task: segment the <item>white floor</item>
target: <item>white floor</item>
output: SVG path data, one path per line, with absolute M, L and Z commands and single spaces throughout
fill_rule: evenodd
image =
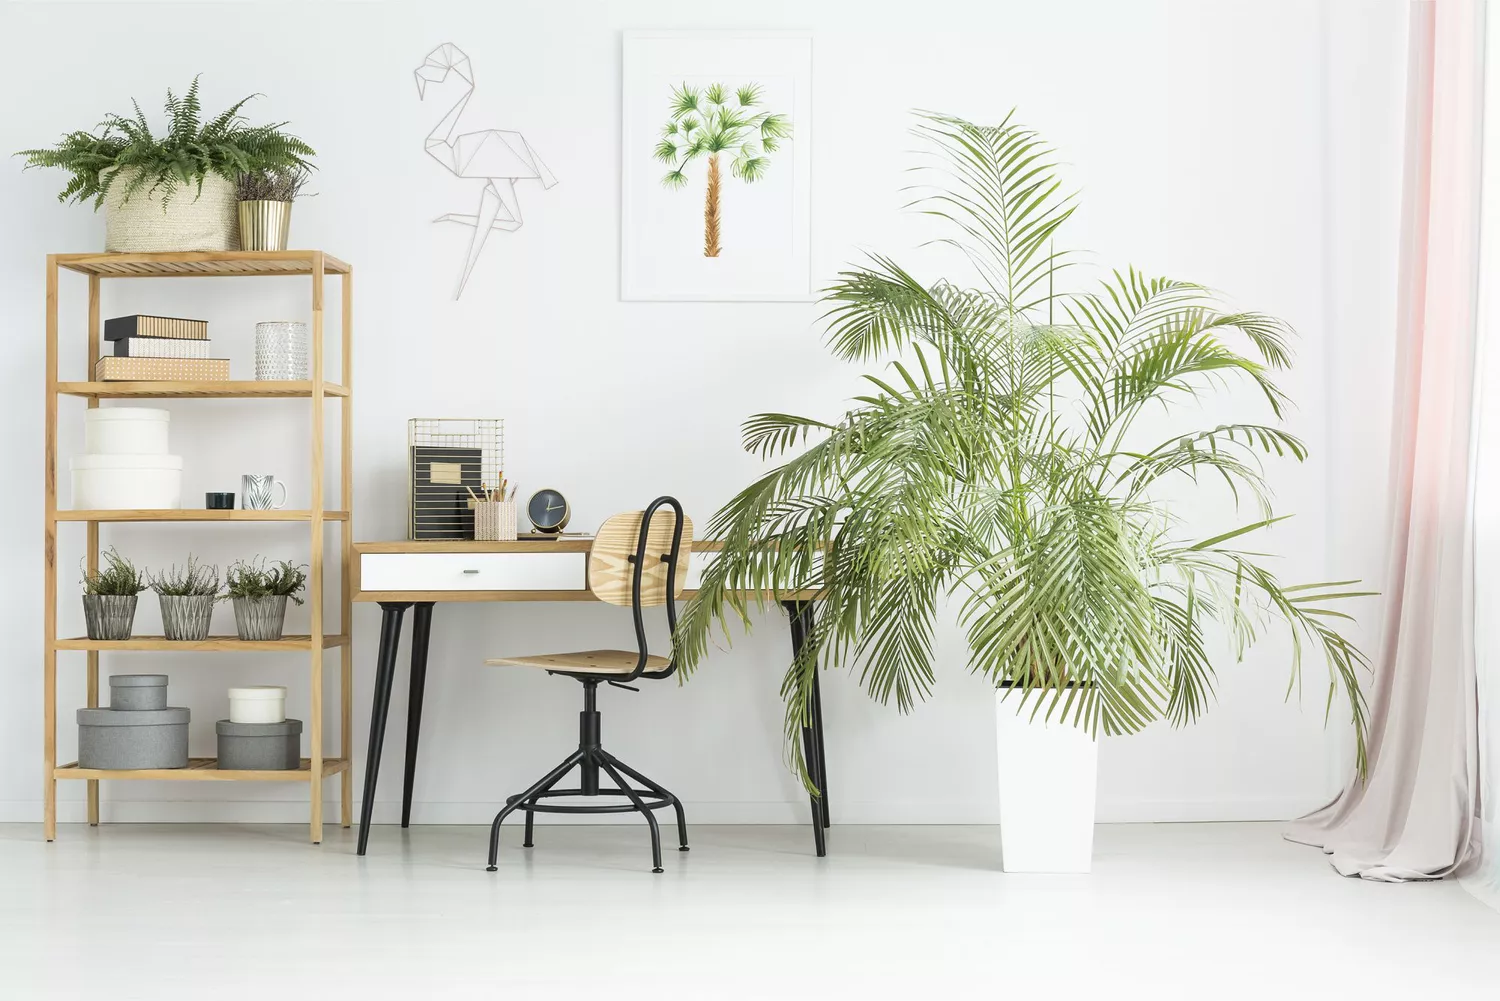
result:
M 367 858 L 354 857 L 352 832 L 331 828 L 324 846 L 307 845 L 302 827 L 157 825 L 65 826 L 50 846 L 32 825 L 0 826 L 0 999 L 242 999 L 661 998 L 707 1001 L 726 998 L 1294 998 L 1500 998 L 1500 917 L 1451 882 L 1389 886 L 1339 878 L 1314 850 L 1282 842 L 1274 824 L 1100 826 L 1092 876 L 1018 876 L 997 871 L 997 831 L 973 827 L 834 827 L 829 858 L 814 859 L 805 827 L 697 827 L 691 854 L 667 853 L 665 874 L 652 876 L 643 827 L 538 827 L 535 849 L 519 849 L 519 830 L 507 830 L 498 874 L 484 873 L 485 829 L 376 827 Z

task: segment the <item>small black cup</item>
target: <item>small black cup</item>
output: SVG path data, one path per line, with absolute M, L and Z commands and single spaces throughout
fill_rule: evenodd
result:
M 207 509 L 234 509 L 235 494 L 231 492 L 206 492 L 205 497 L 205 505 Z

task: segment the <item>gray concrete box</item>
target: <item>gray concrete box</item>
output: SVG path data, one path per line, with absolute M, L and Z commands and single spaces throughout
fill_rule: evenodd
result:
M 166 709 L 168 676 L 160 674 L 138 674 L 134 675 L 114 675 L 109 678 L 110 694 L 110 709 L 133 711 Z
M 83 708 L 76 710 L 79 733 L 78 763 L 80 768 L 120 770 L 185 768 L 188 764 L 188 727 L 190 712 L 188 708 L 171 707 L 155 710 L 125 711 L 99 708 Z
M 218 768 L 229 770 L 294 770 L 300 766 L 300 738 L 304 723 L 296 718 L 274 723 L 236 723 L 229 720 L 216 721 Z

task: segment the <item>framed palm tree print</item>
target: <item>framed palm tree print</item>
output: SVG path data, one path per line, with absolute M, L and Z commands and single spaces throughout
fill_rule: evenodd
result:
M 810 138 L 811 36 L 777 32 L 626 32 L 623 55 L 622 198 L 622 298 L 629 300 L 803 300 L 813 298 L 810 261 Z

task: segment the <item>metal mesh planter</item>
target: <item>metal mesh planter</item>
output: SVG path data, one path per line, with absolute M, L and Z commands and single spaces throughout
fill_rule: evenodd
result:
M 278 640 L 282 638 L 287 601 L 287 595 L 279 595 L 257 598 L 235 597 L 233 603 L 237 632 L 241 640 Z
M 209 633 L 215 595 L 164 595 L 159 595 L 164 634 L 167 640 L 184 641 L 200 641 L 206 639 Z
M 84 594 L 83 601 L 88 638 L 96 640 L 129 640 L 131 636 L 138 595 L 104 595 Z

